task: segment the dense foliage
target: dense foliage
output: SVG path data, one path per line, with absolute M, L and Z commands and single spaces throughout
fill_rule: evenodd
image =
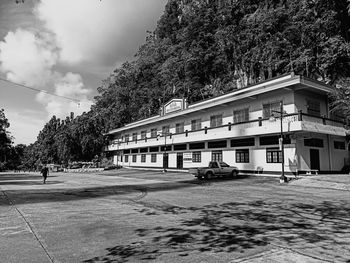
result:
M 12 141 L 13 139 L 8 131 L 9 126 L 10 128 L 10 123 L 6 117 L 4 109 L 0 109 L 0 171 L 8 169 L 14 169 L 20 165 L 21 165 L 23 153 L 25 148 L 25 145 L 20 144 L 16 146 L 13 146 Z
M 134 61 L 127 62 L 113 71 L 98 89 L 99 94 L 95 99 L 96 103 L 89 112 L 78 117 L 60 120 L 53 117 L 45 126 L 39 135 L 37 141 L 26 150 L 28 164 L 37 161 L 65 163 L 74 160 L 91 160 L 96 154 L 100 154 L 104 141 L 102 133 L 135 120 L 156 114 L 161 104 L 174 97 L 187 97 L 190 103 L 217 95 L 258 82 L 265 79 L 289 72 L 293 72 L 324 81 L 332 85 L 339 85 L 340 89 L 347 90 L 342 84 L 350 75 L 350 19 L 347 0 L 243 0 L 169 0 L 155 30 L 148 33 L 145 43 L 140 47 Z

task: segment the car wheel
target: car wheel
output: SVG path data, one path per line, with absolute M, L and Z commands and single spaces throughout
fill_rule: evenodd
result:
M 211 172 L 207 172 L 204 177 L 206 178 L 204 179 L 211 179 L 213 177 L 213 173 Z
M 238 174 L 236 170 L 233 170 L 231 174 L 232 179 L 233 178 L 237 177 Z

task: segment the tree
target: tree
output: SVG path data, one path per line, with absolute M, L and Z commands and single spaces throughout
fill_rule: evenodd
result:
M 7 165 L 8 157 L 11 148 L 12 140 L 10 133 L 6 130 L 10 127 L 10 123 L 6 117 L 3 109 L 0 109 L 0 170 L 1 170 L 5 169 Z

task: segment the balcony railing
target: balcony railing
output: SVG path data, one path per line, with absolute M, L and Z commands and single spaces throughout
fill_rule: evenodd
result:
M 186 131 L 179 133 L 169 133 L 166 135 L 166 139 L 172 142 L 177 139 L 183 139 L 187 137 L 198 136 L 203 136 L 204 134 L 213 135 L 214 133 L 218 133 L 230 131 L 236 129 L 243 130 L 256 127 L 265 127 L 273 125 L 269 119 L 270 118 L 263 118 L 259 117 L 258 119 L 237 123 L 230 123 L 215 127 L 206 127 L 193 131 Z M 315 116 L 308 114 L 302 113 L 300 110 L 298 113 L 286 114 L 281 118 L 283 118 L 282 122 L 291 124 L 292 123 L 302 121 L 315 123 L 323 125 L 328 125 L 338 127 L 346 127 L 345 122 L 331 119 L 324 117 Z M 164 139 L 165 135 L 163 134 L 156 137 L 148 137 L 134 141 L 123 142 L 111 141 L 110 146 L 114 146 L 116 150 L 117 149 L 123 149 L 126 145 L 131 146 L 139 144 L 139 148 L 143 145 L 148 146 L 145 143 L 154 145 L 157 140 L 161 146 Z M 279 123 L 277 120 L 275 124 Z M 279 119 L 280 117 L 276 118 Z

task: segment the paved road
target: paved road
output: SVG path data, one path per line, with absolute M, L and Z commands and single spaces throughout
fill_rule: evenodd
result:
M 0 262 L 170 262 L 350 262 L 350 190 L 350 176 L 312 177 L 294 181 L 288 184 L 279 185 L 277 178 L 265 177 L 242 177 L 235 179 L 200 181 L 194 180 L 189 174 L 147 171 L 121 170 L 89 174 L 69 174 L 57 173 L 49 177 L 48 184 L 43 185 L 39 174 L 0 174 Z

